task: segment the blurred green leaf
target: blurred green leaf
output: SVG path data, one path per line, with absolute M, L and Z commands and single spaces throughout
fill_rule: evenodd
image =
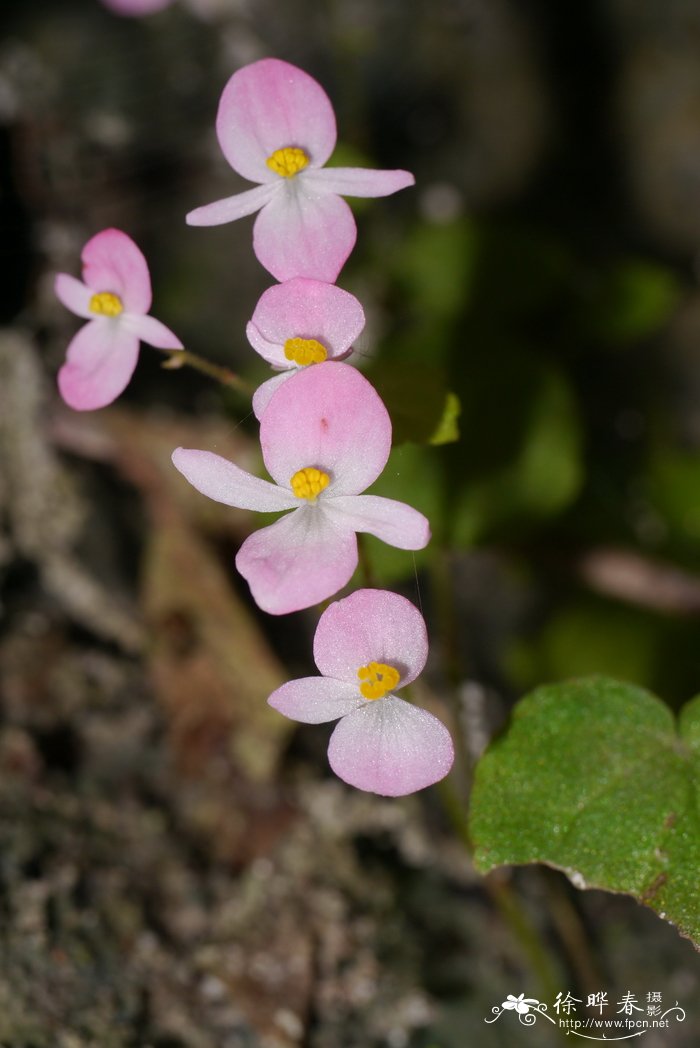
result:
M 418 317 L 427 317 L 432 325 L 443 319 L 453 318 L 464 310 L 470 301 L 473 286 L 478 244 L 475 228 L 468 219 L 460 219 L 453 222 L 417 225 L 403 242 L 395 264 L 395 271 L 408 301 Z
M 456 394 L 447 391 L 443 407 L 443 413 L 436 428 L 427 443 L 437 446 L 455 442 L 459 439 L 459 429 L 458 420 L 461 413 L 461 404 Z
M 587 320 L 584 325 L 594 336 L 615 344 L 624 344 L 651 335 L 663 325 L 678 301 L 680 294 L 680 285 L 675 275 L 668 268 L 640 259 L 629 259 L 620 262 L 612 269 L 601 276 L 597 291 L 585 304 Z
M 400 365 L 395 361 L 381 361 L 372 365 L 366 372 L 366 376 L 372 383 L 384 402 L 392 420 L 394 446 L 407 442 L 439 445 L 457 440 L 459 435 L 457 420 L 460 413 L 460 399 L 448 390 L 444 376 L 438 368 L 425 366 L 416 362 L 406 361 Z
M 393 449 L 386 467 L 378 481 L 369 489 L 369 493 L 406 502 L 425 514 L 430 521 L 433 539 L 427 548 L 414 553 L 394 548 L 369 535 L 362 535 L 362 539 L 374 582 L 384 585 L 391 585 L 414 574 L 414 565 L 418 568 L 425 564 L 431 555 L 434 543 L 440 539 L 444 526 L 443 487 L 443 474 L 440 450 L 412 444 L 405 444 Z
M 661 526 L 671 532 L 671 536 L 697 556 L 700 531 L 700 455 L 663 444 L 657 448 L 652 456 L 649 471 L 648 486 L 651 505 L 659 515 Z
M 484 873 L 501 864 L 543 862 L 563 870 L 576 886 L 628 893 L 670 921 L 698 944 L 700 940 L 700 897 L 696 888 L 700 857 L 697 784 L 700 773 L 700 698 L 686 705 L 677 726 L 667 705 L 642 689 L 606 678 L 588 678 L 538 689 L 518 703 L 509 729 L 494 742 L 478 764 L 471 805 L 471 830 L 475 846 L 475 866 Z
M 478 228 L 478 263 L 474 285 L 474 301 L 476 307 L 486 313 L 493 313 L 505 323 L 519 322 L 544 310 L 560 309 L 569 296 L 569 286 L 575 278 L 576 264 L 568 246 L 541 229 L 507 221 L 486 221 L 481 222 Z
M 491 531 L 548 517 L 568 506 L 580 489 L 583 473 L 581 427 L 569 383 L 557 372 L 524 357 L 519 364 L 496 375 L 488 373 L 489 388 L 476 389 L 478 400 L 464 404 L 464 442 L 471 442 L 471 451 L 465 452 L 466 468 L 453 501 L 452 534 L 458 544 L 469 545 Z M 521 400 L 515 395 L 513 411 L 505 411 L 498 406 L 498 379 L 504 391 L 516 381 L 522 377 Z M 492 460 L 482 472 L 482 463 L 473 456 L 483 449 L 483 460 Z M 529 363 L 531 367 L 529 374 L 523 374 Z
M 594 597 L 584 597 L 577 603 L 560 609 L 530 643 L 520 639 L 508 656 L 509 669 L 520 686 L 529 687 L 544 679 L 554 679 L 598 673 L 623 678 L 644 686 L 652 681 L 663 636 L 658 617 L 645 611 Z

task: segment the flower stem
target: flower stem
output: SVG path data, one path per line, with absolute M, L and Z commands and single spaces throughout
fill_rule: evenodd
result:
M 438 788 L 444 809 L 457 836 L 471 858 L 473 850 L 467 814 L 473 776 L 473 758 L 465 732 L 460 699 L 460 687 L 466 674 L 459 634 L 459 622 L 455 597 L 453 565 L 449 549 L 438 549 L 433 557 L 431 579 L 433 596 L 443 650 L 445 676 L 457 734 L 456 747 L 462 774 L 458 785 L 452 777 L 439 782 Z M 557 993 L 556 972 L 538 928 L 526 911 L 518 894 L 502 871 L 497 871 L 483 879 L 484 889 L 504 921 L 538 981 L 544 999 L 554 999 Z
M 169 370 L 175 370 L 188 366 L 204 374 L 225 386 L 236 390 L 249 396 L 254 392 L 253 387 L 233 371 L 225 367 L 212 362 L 188 350 L 167 351 L 169 357 L 163 362 L 162 367 Z
M 526 912 L 517 894 L 502 871 L 497 871 L 483 878 L 483 886 L 521 950 L 538 981 L 543 999 L 555 999 L 557 991 L 557 982 L 554 968 L 537 927 Z M 437 784 L 443 806 L 457 836 L 471 857 L 473 850 L 466 812 L 462 801 L 450 780 L 446 779 Z

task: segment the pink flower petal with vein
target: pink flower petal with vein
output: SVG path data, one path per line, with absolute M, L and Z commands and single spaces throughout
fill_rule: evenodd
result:
M 125 311 L 144 314 L 148 312 L 152 301 L 151 284 L 147 263 L 141 251 L 131 238 L 118 229 L 107 229 L 93 236 L 85 245 L 82 252 L 84 282 L 96 292 L 112 292 L 120 297 Z
M 221 456 L 211 452 L 193 449 L 177 448 L 172 455 L 173 464 L 198 491 L 218 502 L 238 508 L 262 511 L 276 511 L 298 506 L 299 500 L 287 490 L 283 490 L 271 483 L 248 473 Z
M 327 282 L 299 277 L 267 289 L 258 301 L 247 329 L 247 336 L 252 346 L 273 366 L 289 369 L 299 366 L 286 358 L 284 350 L 286 341 L 291 338 L 314 339 L 323 345 L 330 359 L 336 359 L 347 354 L 364 327 L 365 319 L 361 304 L 352 294 Z
M 254 188 L 195 209 L 187 214 L 186 223 L 191 226 L 213 226 L 230 222 L 257 212 L 269 202 L 275 194 L 284 188 L 278 183 L 258 186 Z
M 388 544 L 404 550 L 416 550 L 424 548 L 430 540 L 430 527 L 427 518 L 413 507 L 398 501 L 371 495 L 359 495 L 355 496 L 342 496 L 327 501 L 327 512 L 339 525 L 351 527 L 354 531 L 372 534 Z
M 371 589 L 361 589 L 334 603 L 324 612 L 319 621 L 314 640 L 314 660 L 320 672 L 325 676 L 358 686 L 357 670 L 373 661 L 393 666 L 401 674 L 397 689 L 413 681 L 422 671 L 428 655 L 428 638 L 424 620 L 417 608 L 404 597 L 391 591 Z
M 94 315 L 89 308 L 94 291 L 82 282 L 73 276 L 61 273 L 56 276 L 54 283 L 54 290 L 57 297 L 65 307 L 75 314 L 84 318 L 92 319 Z
M 253 244 L 255 254 L 261 264 L 280 282 L 300 276 L 334 283 L 354 246 L 357 234 L 355 221 L 348 205 L 342 198 L 331 193 L 320 193 L 306 190 L 303 173 L 286 180 L 271 200 L 260 212 L 255 222 Z
M 124 314 L 121 318 L 121 324 L 124 329 L 136 335 L 141 340 L 157 348 L 173 350 L 183 349 L 182 343 L 174 333 L 164 324 L 150 315 Z
M 354 532 L 340 530 L 327 520 L 319 506 L 305 506 L 247 537 L 236 558 L 236 567 L 250 585 L 252 594 L 259 607 L 271 614 L 285 614 L 312 606 L 335 593 L 349 581 L 357 564 L 357 541 Z
M 307 192 L 312 188 L 317 191 L 357 197 L 380 197 L 392 194 L 400 190 L 415 185 L 415 177 L 405 170 L 378 170 L 372 169 L 331 167 L 305 173 L 304 178 Z
M 356 788 L 386 796 L 400 796 L 416 792 L 442 779 L 452 767 L 454 751 L 450 734 L 442 723 L 427 711 L 415 707 L 395 696 L 389 695 L 381 699 L 367 702 L 363 707 L 350 713 L 339 721 L 330 739 L 328 757 L 332 769 L 343 780 Z
M 338 362 L 325 362 L 299 370 L 273 394 L 261 421 L 260 437 L 265 465 L 275 482 L 288 487 L 291 477 L 300 469 L 314 465 L 330 475 L 330 483 L 323 495 L 355 494 L 364 490 L 379 476 L 388 458 L 391 442 L 391 424 L 386 408 L 371 384 L 352 366 Z
M 217 134 L 223 152 L 232 167 L 247 179 L 257 182 L 269 182 L 281 178 L 267 167 L 266 161 L 276 150 L 287 147 L 300 147 L 308 155 L 310 167 L 318 167 L 326 162 L 334 149 L 336 138 L 336 125 L 332 106 L 324 90 L 311 76 L 289 63 L 273 58 L 266 58 L 246 66 L 233 74 L 223 91 L 216 121 Z
M 66 361 L 58 375 L 59 390 L 65 402 L 76 410 L 93 410 L 106 406 L 119 396 L 129 382 L 137 363 L 139 348 L 138 338 L 126 331 L 111 318 L 98 318 L 89 322 L 80 329 L 69 344 Z
M 366 701 L 360 694 L 357 686 L 322 677 L 308 677 L 287 682 L 279 688 L 269 697 L 268 702 L 271 706 L 290 719 L 305 723 L 322 723 L 335 720 L 364 705 Z

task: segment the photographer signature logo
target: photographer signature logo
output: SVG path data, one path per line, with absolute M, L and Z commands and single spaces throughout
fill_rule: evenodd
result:
M 677 1001 L 664 1010 L 661 991 L 648 991 L 639 1001 L 637 995 L 628 990 L 615 1004 L 608 1001 L 608 993 L 602 990 L 587 996 L 585 1010 L 592 1014 L 578 1015 L 577 1006 L 583 1004 L 583 999 L 576 998 L 568 991 L 564 994 L 558 993 L 551 1012 L 546 1002 L 520 994 L 516 997 L 510 993 L 502 1003 L 492 1008 L 492 1017 L 484 1020 L 488 1024 L 495 1022 L 507 1013 L 515 1014 L 522 1025 L 533 1026 L 540 1017 L 569 1034 L 588 1040 L 621 1041 L 641 1037 L 650 1030 L 669 1029 L 672 1022 L 684 1022 L 687 1014 Z

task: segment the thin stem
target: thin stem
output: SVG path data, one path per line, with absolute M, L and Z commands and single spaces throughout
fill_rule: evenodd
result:
M 444 654 L 444 663 L 447 677 L 451 688 L 456 690 L 464 678 L 465 670 L 459 645 L 457 616 L 454 598 L 454 578 L 452 570 L 450 551 L 443 548 L 435 551 L 431 564 L 431 577 Z
M 460 648 L 457 610 L 455 605 L 454 578 L 449 550 L 442 548 L 435 551 L 431 563 L 431 583 L 439 636 L 442 646 L 443 662 L 447 684 L 447 691 L 454 721 L 459 765 L 462 771 L 463 799 L 466 806 L 470 792 L 473 775 L 473 760 L 460 700 L 460 687 L 465 677 L 464 661 Z
M 225 367 L 212 362 L 188 350 L 168 351 L 168 358 L 163 362 L 162 367 L 169 370 L 176 370 L 188 366 L 204 374 L 223 385 L 236 390 L 249 396 L 253 394 L 254 390 L 252 386 L 233 371 Z
M 527 960 L 540 985 L 543 999 L 555 999 L 557 992 L 556 974 L 538 929 L 524 909 L 518 896 L 502 872 L 498 871 L 484 877 L 482 884 Z M 456 834 L 471 857 L 473 849 L 466 812 L 463 803 L 449 779 L 444 779 L 437 786 L 445 810 Z
M 540 933 L 525 911 L 516 893 L 506 879 L 502 871 L 497 871 L 484 877 L 484 887 L 528 959 L 541 987 L 544 1000 L 555 1000 L 559 987 L 556 973 L 544 944 Z

